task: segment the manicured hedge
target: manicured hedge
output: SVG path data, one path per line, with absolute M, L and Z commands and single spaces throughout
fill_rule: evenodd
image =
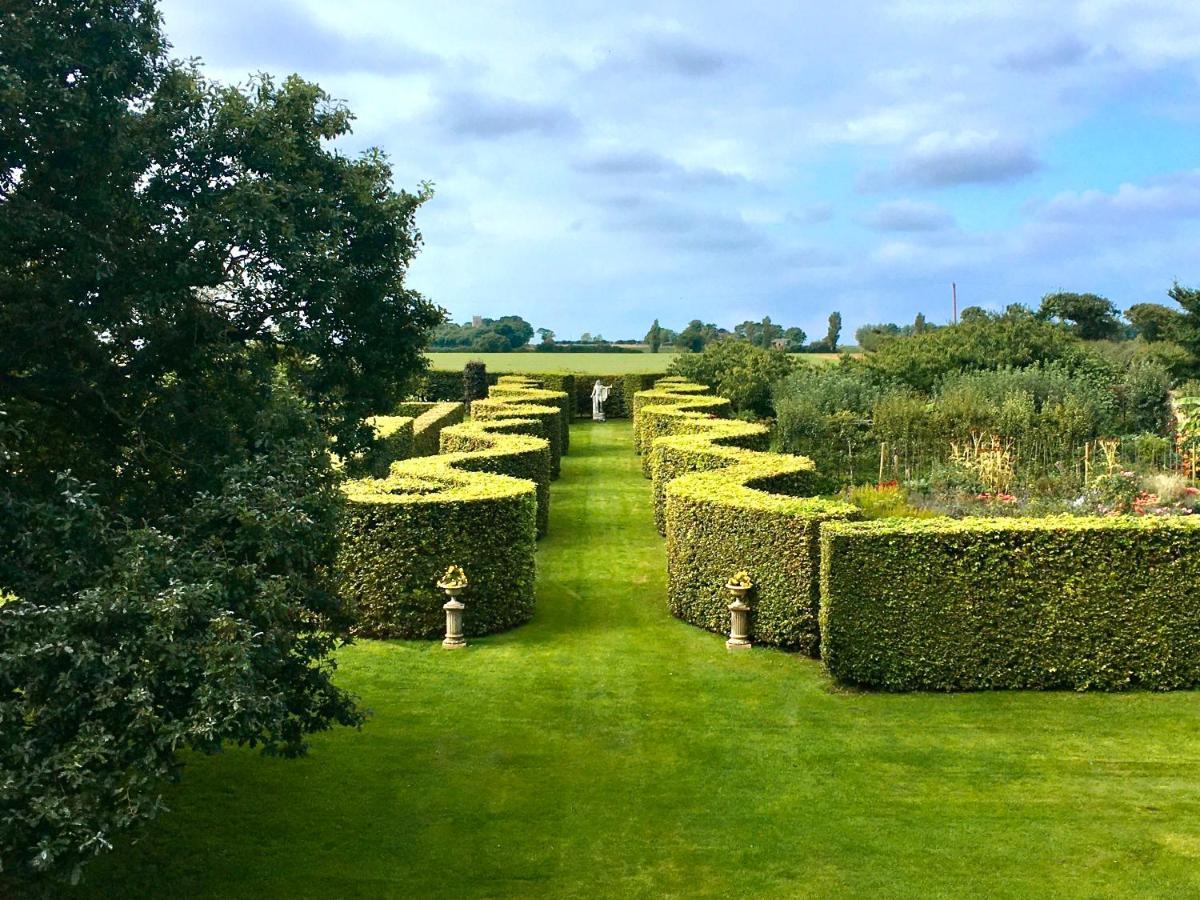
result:
M 494 633 L 523 623 L 533 616 L 537 503 L 535 485 L 529 481 L 500 475 L 463 470 L 464 460 L 434 455 L 395 463 L 387 479 L 363 479 L 346 483 L 347 508 L 342 524 L 339 554 L 340 590 L 358 619 L 357 633 L 375 637 L 435 638 L 443 633 L 445 596 L 435 585 L 448 566 L 461 565 L 469 579 L 464 626 L 467 635 Z M 513 441 L 537 440 L 513 437 Z
M 549 442 L 540 436 L 544 433 L 544 423 L 535 419 L 504 419 L 494 421 L 466 423 L 445 428 L 441 434 L 441 451 L 446 459 L 462 470 L 489 472 L 533 481 L 537 488 L 537 530 L 539 537 L 545 535 L 548 530 L 550 502 L 550 461 Z
M 369 476 L 380 477 L 385 475 L 393 462 L 411 457 L 414 449 L 414 417 L 403 415 L 369 417 L 366 421 L 373 429 L 378 442 L 370 452 L 345 460 L 346 470 L 350 475 L 357 477 Z
M 830 673 L 843 682 L 891 690 L 965 690 L 1007 688 L 1169 689 L 1200 686 L 1200 522 L 1193 518 L 1051 518 L 1037 519 L 894 520 L 825 526 L 823 533 L 822 600 L 823 657 Z
M 658 438 L 681 434 L 692 434 L 704 431 L 703 421 L 727 417 L 731 411 L 730 403 L 726 398 L 703 396 L 680 396 L 674 405 L 645 405 L 638 411 L 634 425 L 634 440 L 637 451 L 642 457 L 642 472 L 648 479 L 652 474 L 650 453 L 654 441 Z
M 819 647 L 818 582 L 820 567 L 819 527 L 822 522 L 856 518 L 861 512 L 852 505 L 804 496 L 813 490 L 814 466 L 804 457 L 742 451 L 744 458 L 734 466 L 682 476 L 666 484 L 666 528 L 668 571 L 668 604 L 674 616 L 714 632 L 728 632 L 730 595 L 722 587 L 734 572 L 746 569 L 756 586 L 750 596 L 753 640 L 815 655 Z
M 554 405 L 560 409 L 561 442 L 561 455 L 569 453 L 570 423 L 573 418 L 573 407 L 570 393 L 566 390 L 546 388 L 544 380 L 530 376 L 518 376 L 506 375 L 500 377 L 498 381 L 489 391 L 489 399 L 507 400 L 511 402 L 532 403 L 540 405 Z
M 464 404 L 459 402 L 420 402 L 408 401 L 400 404 L 395 411 L 397 415 L 414 417 L 412 456 L 429 456 L 439 453 L 440 433 L 445 427 L 463 422 L 466 409 Z
M 461 404 L 410 404 L 401 408 L 418 413 L 423 445 L 437 432 L 442 453 L 394 463 L 386 478 L 351 481 L 345 485 L 348 510 L 344 520 L 339 563 L 343 594 L 358 616 L 360 634 L 382 637 L 435 637 L 443 631 L 442 594 L 434 583 L 449 565 L 462 565 L 471 583 L 467 596 L 467 634 L 491 633 L 525 622 L 532 613 L 534 598 L 534 542 L 548 525 L 552 459 L 563 438 L 563 394 L 509 383 L 497 392 L 502 396 L 475 401 L 471 423 L 448 424 L 462 417 Z M 529 398 L 545 399 L 554 406 L 530 404 Z
M 679 425 L 694 427 L 696 432 L 658 438 L 654 441 L 650 456 L 653 489 L 655 522 L 660 534 L 666 535 L 665 498 L 665 486 L 675 479 L 689 473 L 723 468 L 753 459 L 747 450 L 765 450 L 769 442 L 769 431 L 764 425 L 733 420 L 701 418 L 694 420 L 684 420 Z
M 493 421 L 509 419 L 533 419 L 542 423 L 543 435 L 549 443 L 551 462 L 551 477 L 556 479 L 559 475 L 562 450 L 562 412 L 560 406 L 526 402 L 520 396 L 511 395 L 501 398 L 478 400 L 471 404 L 471 418 L 481 421 Z

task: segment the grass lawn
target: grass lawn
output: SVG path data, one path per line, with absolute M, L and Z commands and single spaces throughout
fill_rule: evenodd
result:
M 766 649 L 730 655 L 720 638 L 673 620 L 664 610 L 664 548 L 652 525 L 649 486 L 639 475 L 628 422 L 577 425 L 553 495 L 551 534 L 541 545 L 538 611 L 531 625 L 449 654 L 433 643 L 365 642 L 342 652 L 341 678 L 375 713 L 363 730 L 317 735 L 308 759 L 266 760 L 247 750 L 191 760 L 183 782 L 167 794 L 172 811 L 131 844 L 92 865 L 76 897 L 392 897 L 869 896 L 873 897 L 1196 896 L 1200 891 L 1200 698 L 1195 694 L 994 693 L 967 695 L 888 695 L 845 692 L 832 687 L 817 662 Z
M 547 353 L 528 352 L 506 353 L 432 352 L 426 354 L 434 370 L 460 371 L 469 360 L 484 361 L 489 371 L 505 373 L 574 373 L 588 375 L 607 374 L 650 374 L 663 373 L 678 354 L 669 352 L 651 353 Z M 815 363 L 826 363 L 837 359 L 838 354 L 792 354 L 803 360 Z

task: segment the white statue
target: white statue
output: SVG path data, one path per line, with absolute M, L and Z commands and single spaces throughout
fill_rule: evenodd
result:
M 605 416 L 603 404 L 608 398 L 612 386 L 603 385 L 599 379 L 595 383 L 591 396 L 593 403 L 593 421 L 605 421 Z

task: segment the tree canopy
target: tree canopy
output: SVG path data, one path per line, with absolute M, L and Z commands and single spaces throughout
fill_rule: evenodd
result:
M 0 592 L 11 597 L 0 609 L 0 854 L 15 867 L 70 869 L 157 809 L 157 782 L 176 771 L 177 749 L 215 750 L 228 740 L 286 754 L 302 752 L 306 733 L 359 719 L 351 699 L 332 684 L 330 652 L 347 635 L 348 619 L 333 590 L 334 531 L 339 500 L 328 440 L 344 455 L 366 448 L 375 438 L 362 419 L 391 409 L 422 370 L 425 334 L 442 320 L 441 310 L 405 285 L 406 271 L 421 244 L 414 217 L 430 190 L 395 191 L 386 157 L 376 150 L 351 159 L 326 146 L 350 130 L 351 113 L 307 80 L 258 77 L 240 88 L 209 81 L 196 64 L 169 60 L 156 5 L 150 0 L 16 0 L 0 12 Z

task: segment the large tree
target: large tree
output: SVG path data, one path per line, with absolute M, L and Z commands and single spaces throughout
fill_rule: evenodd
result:
M 0 11 L 0 596 L 0 674 L 0 851 L 7 868 L 69 866 L 109 845 L 115 832 L 155 812 L 158 779 L 175 771 L 178 748 L 218 749 L 227 740 L 294 755 L 310 731 L 359 720 L 349 697 L 332 685 L 329 655 L 349 627 L 331 581 L 338 496 L 325 436 L 347 455 L 372 442 L 363 417 L 390 409 L 421 369 L 423 339 L 442 313 L 403 282 L 421 240 L 413 218 L 429 192 L 395 192 L 386 158 L 375 150 L 352 160 L 326 146 L 350 129 L 351 114 L 295 75 L 279 85 L 264 76 L 239 89 L 208 81 L 194 64 L 170 61 L 152 0 L 13 0 Z
M 1044 295 L 1037 315 L 1043 319 L 1065 323 L 1083 340 L 1100 340 L 1117 338 L 1122 332 L 1116 307 L 1107 298 L 1091 293 L 1059 292 Z

